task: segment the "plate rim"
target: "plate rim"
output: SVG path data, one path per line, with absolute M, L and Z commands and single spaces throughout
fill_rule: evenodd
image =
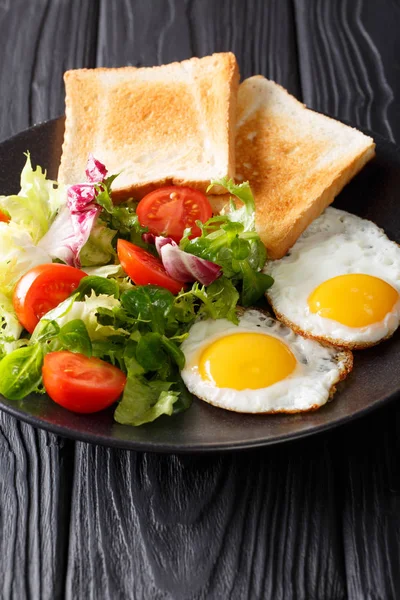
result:
M 89 432 L 84 432 L 50 422 L 39 416 L 30 414 L 15 406 L 8 404 L 4 404 L 0 396 L 0 409 L 14 418 L 37 428 L 71 440 L 108 447 L 134 451 L 167 454 L 203 454 L 222 453 L 258 449 L 316 436 L 332 429 L 343 426 L 363 417 L 387 404 L 394 402 L 400 395 L 400 387 L 390 395 L 379 398 L 372 404 L 366 406 L 354 413 L 340 416 L 325 423 L 303 430 L 281 434 L 273 438 L 259 438 L 250 440 L 203 443 L 189 443 L 184 446 L 161 442 L 122 439 Z M 6 139 L 0 140 L 0 148 L 6 145 L 14 143 L 31 132 L 49 127 L 50 129 L 66 119 L 64 114 L 58 117 L 37 123 L 21 131 Z M 356 128 L 373 137 L 375 141 L 380 140 L 383 144 L 391 146 L 392 150 L 397 153 L 400 164 L 400 146 L 381 134 L 367 128 L 356 126 Z M 352 127 L 356 125 L 334 117 L 341 122 Z M 131 427 L 127 426 L 120 425 L 120 427 Z M 275 414 L 269 417 L 274 418 Z
M 105 447 L 138 452 L 149 452 L 159 454 L 212 454 L 234 452 L 249 451 L 297 441 L 316 436 L 336 428 L 343 427 L 400 398 L 400 388 L 396 392 L 377 401 L 353 414 L 343 416 L 313 428 L 292 433 L 286 433 L 271 439 L 260 439 L 238 442 L 223 442 L 204 444 L 193 444 L 181 446 L 164 443 L 123 440 L 116 438 L 107 438 L 103 435 L 80 432 L 68 428 L 64 426 L 50 423 L 37 416 L 31 415 L 11 406 L 2 404 L 0 398 L 0 410 L 18 420 L 30 425 L 36 429 L 43 430 L 73 441 L 97 445 Z M 213 407 L 219 410 L 225 410 L 218 407 Z M 268 416 L 272 418 L 276 415 L 272 414 Z M 128 425 L 120 425 L 124 427 L 132 427 Z

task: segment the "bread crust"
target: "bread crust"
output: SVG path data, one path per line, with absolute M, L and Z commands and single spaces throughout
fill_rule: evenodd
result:
M 237 63 L 233 53 L 221 53 L 202 58 L 194 58 L 178 63 L 156 67 L 137 69 L 133 67 L 67 70 L 64 77 L 66 89 L 66 125 L 61 163 L 58 177 L 61 183 L 71 184 L 84 181 L 87 156 L 91 152 L 106 165 L 110 173 L 121 172 L 112 187 L 116 201 L 132 197 L 139 199 L 149 192 L 163 185 L 188 185 L 205 192 L 211 178 L 233 177 L 235 172 L 235 141 L 236 103 L 239 74 Z
M 355 129 L 308 109 L 279 85 L 259 75 L 246 80 L 239 86 L 238 103 L 238 116 L 236 136 L 236 177 L 238 181 L 249 180 L 255 197 L 256 209 L 256 228 L 267 249 L 269 257 L 275 259 L 283 257 L 310 223 L 322 213 L 344 187 L 375 153 L 375 145 L 372 139 Z M 220 199 L 214 197 L 211 201 L 216 212 L 226 204 L 226 198 Z

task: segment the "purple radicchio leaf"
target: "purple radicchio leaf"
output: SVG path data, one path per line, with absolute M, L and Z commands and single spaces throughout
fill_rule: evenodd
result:
M 95 189 L 93 184 L 86 183 L 84 184 L 78 184 L 70 186 L 67 191 L 67 205 L 72 215 L 75 212 L 79 212 L 83 210 L 89 205 L 94 202 L 96 193 Z
M 170 238 L 164 238 L 160 236 L 156 237 L 155 244 L 162 261 L 163 265 L 169 276 L 179 281 L 187 282 L 198 281 L 202 284 L 208 286 L 223 274 L 220 266 L 212 262 L 188 253 L 180 249 L 176 243 Z
M 95 201 L 96 195 L 95 184 L 103 181 L 107 174 L 107 168 L 90 153 L 86 170 L 86 175 L 90 183 L 79 184 L 70 186 L 67 191 L 67 203 L 57 216 L 45 236 L 40 240 L 39 245 L 54 259 L 59 259 L 69 265 L 77 267 L 81 266 L 79 254 L 89 237 L 97 217 L 102 209 Z
M 161 258 L 161 250 L 164 246 L 169 244 L 174 247 L 178 246 L 177 245 L 175 241 L 171 238 L 169 237 L 157 236 L 154 241 L 154 245 L 155 243 L 156 249 Z
M 76 241 L 76 254 L 74 259 L 75 263 L 74 266 L 79 268 L 81 265 L 79 255 L 81 250 L 88 240 L 97 217 L 101 211 L 101 207 L 95 204 L 93 204 L 88 206 L 85 210 L 79 212 L 71 213 L 71 219 Z
M 46 234 L 40 242 L 40 246 L 47 250 L 52 259 L 57 258 L 72 266 L 79 268 L 81 266 L 79 254 L 89 237 L 97 217 L 102 208 L 94 203 L 95 193 L 93 184 L 77 184 L 79 185 L 70 186 L 67 191 L 67 206 L 59 213 Z
M 93 183 L 98 183 L 103 182 L 107 175 L 107 170 L 104 164 L 103 164 L 98 160 L 94 157 L 92 153 L 90 153 L 88 159 L 85 173 L 87 178 L 88 182 Z
M 73 227 L 71 215 L 68 208 L 65 206 L 56 217 L 48 231 L 39 241 L 38 246 L 47 252 L 52 259 L 59 259 L 71 266 L 76 266 L 76 258 L 79 254 L 78 245 L 78 241 Z

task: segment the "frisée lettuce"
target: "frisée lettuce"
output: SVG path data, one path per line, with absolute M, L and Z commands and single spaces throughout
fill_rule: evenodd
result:
M 90 155 L 86 171 L 87 182 L 65 188 L 46 178 L 45 172 L 38 166 L 34 171 L 28 154 L 21 178 L 21 189 L 17 196 L 0 197 L 0 209 L 12 218 L 9 222 L 0 224 L 0 393 L 11 399 L 21 399 L 33 392 L 43 392 L 42 368 L 46 353 L 64 350 L 102 359 L 118 367 L 127 375 L 127 382 L 115 412 L 116 422 L 137 426 L 153 421 L 163 414 L 170 415 L 186 410 L 191 405 L 192 397 L 184 385 L 180 373 L 186 361 L 180 347 L 194 321 L 204 318 L 225 318 L 237 324 L 237 304 L 248 306 L 260 299 L 273 279 L 261 272 L 266 259 L 266 251 L 255 229 L 255 213 L 254 200 L 248 183 L 237 185 L 225 179 L 212 182 L 226 188 L 233 196 L 227 214 L 215 216 L 204 223 L 197 221 L 201 234 L 193 239 L 190 228 L 186 230 L 179 246 L 169 238 L 155 237 L 140 225 L 136 211 L 137 203 L 132 200 L 116 206 L 112 202 L 111 184 L 116 175 L 108 176 L 104 165 Z M 31 336 L 24 332 L 15 315 L 12 302 L 13 289 L 18 279 L 33 267 L 53 260 L 84 269 L 86 274 L 72 294 L 41 318 Z M 126 240 L 150 252 L 153 260 L 159 255 L 167 273 L 172 278 L 190 283 L 176 295 L 157 285 L 135 285 L 119 264 L 116 249 L 118 239 Z
M 56 215 L 65 202 L 66 187 L 54 181 L 47 179 L 45 171 L 39 166 L 33 169 L 29 153 L 27 153 L 26 163 L 21 173 L 20 183 L 21 187 L 18 195 L 0 196 L 0 210 L 10 216 L 13 227 L 18 227 L 20 231 L 29 235 L 33 244 L 37 244 L 48 230 Z

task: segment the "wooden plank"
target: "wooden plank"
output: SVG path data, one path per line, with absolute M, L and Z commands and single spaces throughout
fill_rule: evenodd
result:
M 348 120 L 357 125 L 370 128 L 400 142 L 400 122 L 399 118 L 400 90 L 397 65 L 393 58 L 400 50 L 397 29 L 393 24 L 399 22 L 400 12 L 398 4 L 385 0 L 379 4 L 379 19 L 371 3 L 359 0 L 334 2 L 295 0 L 295 10 L 298 39 L 301 84 L 305 102 L 313 108 Z M 400 513 L 399 509 L 400 473 L 398 465 L 400 430 L 400 409 L 393 406 L 382 410 L 352 427 L 344 430 L 342 442 L 336 455 L 336 470 L 340 475 L 343 519 L 342 527 L 348 598 L 372 599 L 400 597 Z
M 66 552 L 68 543 L 70 491 L 74 444 L 19 423 L 8 415 L 0 413 L 0 598 L 14 598 L 20 600 L 27 598 L 51 599 L 63 597 Z M 5 138 L 33 124 L 64 112 L 63 70 L 70 67 L 87 66 L 94 63 L 97 28 L 96 0 L 49 1 L 39 0 L 32 2 L 13 0 L 0 3 L 0 36 L 2 43 L 0 70 L 1 103 L 0 120 L 0 140 Z
M 67 598 L 99 597 L 132 599 L 143 598 L 178 598 L 289 599 L 344 598 L 344 583 L 339 564 L 341 558 L 340 533 L 333 519 L 334 480 L 330 452 L 324 439 L 316 441 L 267 450 L 220 457 L 181 457 L 131 453 L 78 444 L 72 508 L 69 566 L 67 578 Z
M 372 600 L 400 597 L 400 574 L 399 567 L 400 545 L 400 472 L 398 460 L 399 455 L 400 411 L 393 406 L 378 412 L 343 433 L 342 452 L 338 457 L 336 470 L 341 473 L 342 505 L 342 526 L 348 597 Z
M 71 599 L 84 597 L 177 599 L 202 598 L 324 599 L 335 600 L 344 597 L 344 574 L 335 500 L 331 449 L 323 438 L 293 446 L 243 454 L 208 457 L 187 457 L 143 455 L 77 444 L 66 596 Z M 180 0 L 153 4 L 143 0 L 127 3 L 101 2 L 97 63 L 102 66 L 149 65 L 230 49 L 236 53 L 244 76 L 259 72 L 273 77 L 299 95 L 294 25 L 289 1 L 264 2 L 253 0 L 246 3 L 237 0 L 184 2 Z
M 400 83 L 396 58 L 400 52 L 400 39 L 397 32 L 400 19 L 400 6 L 391 0 L 380 0 L 378 12 L 374 3 L 363 0 L 344 0 L 337 2 L 294 0 L 303 100 L 308 106 L 349 121 L 355 125 L 363 125 L 393 140 L 400 141 Z
M 0 412 L 0 551 L 1 555 L 0 568 L 0 597 L 5 598 L 33 598 L 50 599 L 62 597 L 66 557 L 65 553 L 69 522 L 69 508 L 71 469 L 63 468 L 66 460 L 72 467 L 72 459 L 69 455 L 71 447 L 55 436 L 17 422 L 15 419 Z
M 97 59 L 98 66 L 150 66 L 181 60 L 193 56 L 204 56 L 214 52 L 231 51 L 237 56 L 242 78 L 257 74 L 267 75 L 282 84 L 294 93 L 299 92 L 299 86 L 293 18 L 289 0 L 269 2 L 267 6 L 263 0 L 251 0 L 246 2 L 227 0 L 197 0 L 193 1 L 183 0 L 160 1 L 150 7 L 148 0 L 136 0 L 132 2 L 109 2 L 102 0 Z
M 64 71 L 70 68 L 93 66 L 95 60 L 98 12 L 96 0 L 71 0 L 67 2 L 63 0 L 37 0 L 30 2 L 23 0 L 11 0 L 0 5 L 0 39 L 8 41 L 2 44 L 0 74 L 1 103 L 0 120 L 0 139 L 4 139 L 36 123 L 64 114 L 64 88 L 62 78 Z

